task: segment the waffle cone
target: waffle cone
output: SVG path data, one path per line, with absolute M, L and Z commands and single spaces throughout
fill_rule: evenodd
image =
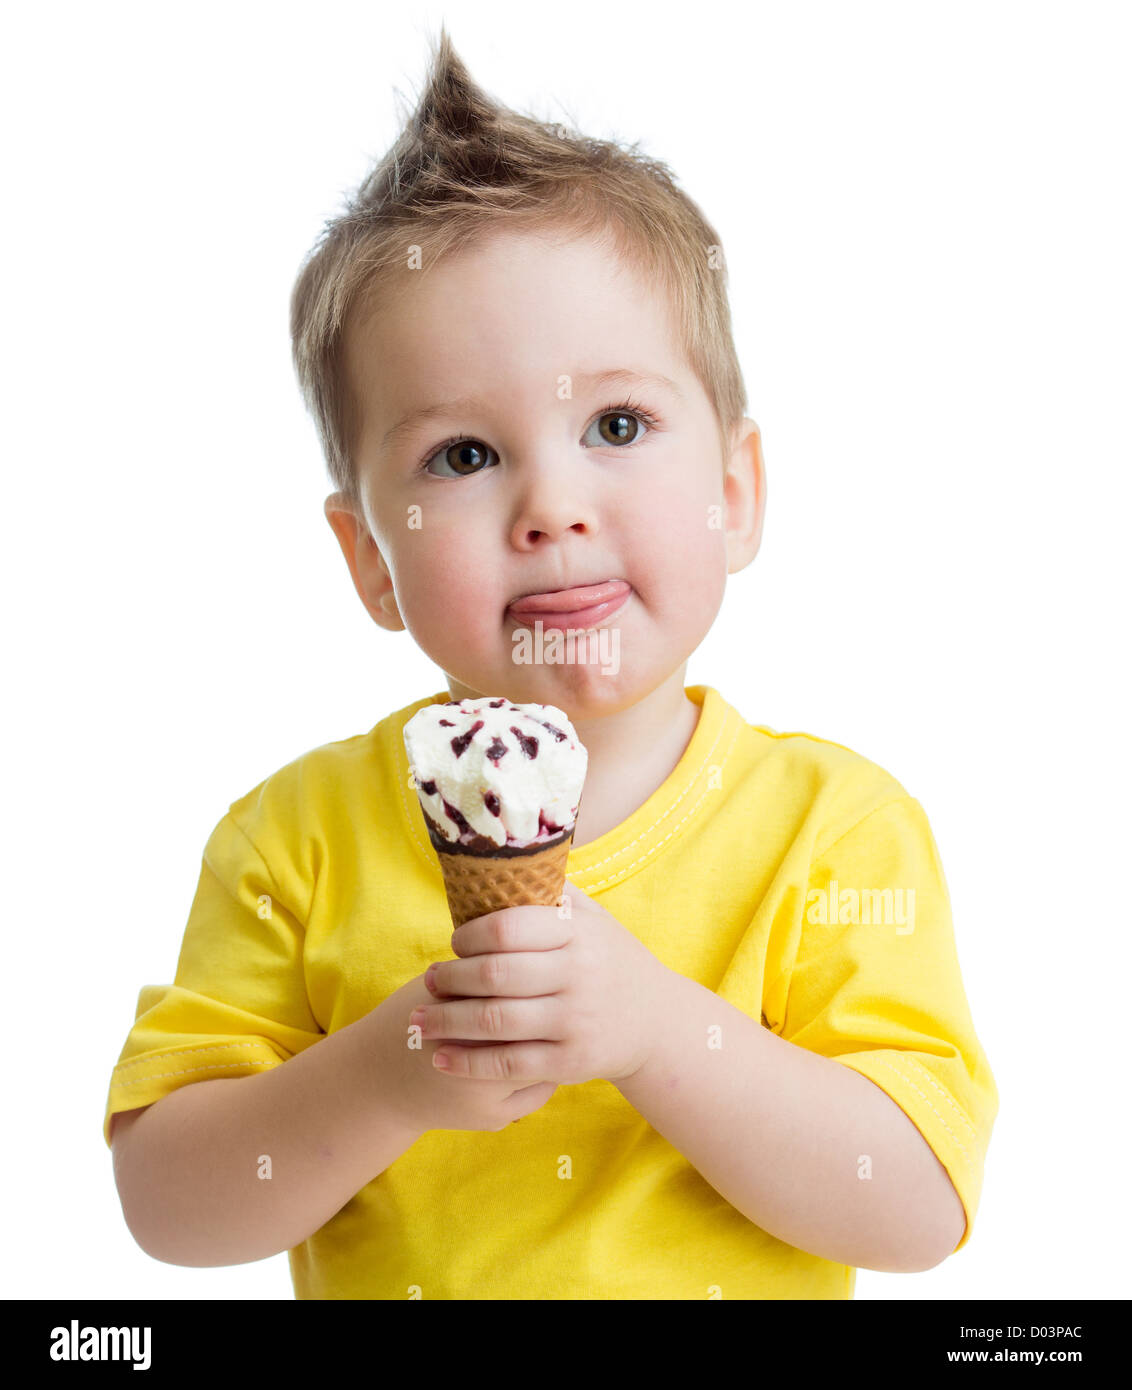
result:
M 572 830 L 563 840 L 534 853 L 504 857 L 487 854 L 452 853 L 436 850 L 443 875 L 448 902 L 454 926 L 458 927 L 468 920 L 509 907 L 525 905 L 559 905 L 564 889 L 567 858 L 572 842 Z

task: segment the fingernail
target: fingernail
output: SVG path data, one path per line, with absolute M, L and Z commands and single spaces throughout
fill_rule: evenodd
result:
M 425 1008 L 417 1008 L 412 1013 L 410 1017 L 410 1025 L 413 1026 L 423 1028 L 427 1017 Z
M 434 964 L 430 965 L 425 975 L 425 982 L 426 986 L 430 991 L 435 992 L 435 986 L 434 981 L 435 973 L 438 965 Z
M 434 1056 L 433 1063 L 436 1068 L 443 1070 L 449 1069 L 450 1065 L 450 1059 L 447 1053 L 437 1052 Z

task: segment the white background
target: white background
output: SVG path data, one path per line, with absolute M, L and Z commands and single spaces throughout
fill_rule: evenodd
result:
M 666 161 L 723 236 L 750 414 L 761 426 L 770 495 L 761 554 L 738 577 L 686 680 L 713 685 L 751 721 L 842 742 L 889 769 L 927 809 L 948 878 L 966 992 L 1002 1097 L 974 1236 L 961 1253 L 920 1275 L 858 1274 L 857 1298 L 1126 1297 L 1129 930 L 1127 682 L 1130 331 L 1129 6 L 1097 3 L 751 3 L 733 10 L 631 3 L 318 4 L 50 5 L 9 14 L 0 94 L 5 140 L 3 581 L 6 616 L 6 1003 L 6 1297 L 292 1298 L 287 1259 L 197 1270 L 156 1263 L 135 1246 L 121 1215 L 101 1126 L 107 1087 L 143 984 L 170 982 L 206 836 L 231 802 L 307 748 L 358 733 L 445 681 L 406 633 L 382 633 L 363 612 L 320 506 L 330 486 L 289 362 L 288 299 L 302 256 L 397 131 L 394 88 L 413 99 L 441 19 L 476 81 L 515 108 L 629 142 Z

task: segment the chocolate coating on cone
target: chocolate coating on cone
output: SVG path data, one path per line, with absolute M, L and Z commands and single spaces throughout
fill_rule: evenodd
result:
M 439 854 L 466 855 L 478 858 L 490 857 L 497 858 L 528 857 L 561 844 L 573 835 L 573 826 L 553 837 L 537 841 L 531 845 L 522 847 L 499 845 L 485 836 L 476 836 L 466 843 L 449 840 L 444 836 L 430 815 L 422 807 L 422 811 L 433 847 Z

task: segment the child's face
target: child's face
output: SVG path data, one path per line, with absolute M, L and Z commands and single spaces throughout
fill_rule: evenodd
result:
M 366 607 L 383 627 L 408 629 L 424 652 L 447 674 L 453 698 L 503 694 L 516 702 L 555 703 L 577 718 L 613 712 L 638 701 L 681 668 L 708 631 L 721 605 L 727 573 L 745 565 L 757 550 L 763 492 L 757 426 L 745 421 L 737 477 L 726 492 L 716 419 L 706 392 L 677 351 L 666 299 L 596 243 L 505 234 L 424 272 L 405 268 L 403 288 L 347 342 L 347 368 L 362 411 L 358 440 L 359 484 L 371 537 L 326 503 Z M 618 661 L 596 659 L 544 660 L 531 631 L 507 611 L 517 597 L 620 579 L 632 588 L 621 608 L 595 624 L 617 630 Z M 590 381 L 587 377 L 615 370 L 668 377 L 681 394 L 651 383 Z M 439 409 L 386 439 L 403 418 L 428 406 Z M 654 425 L 622 408 L 631 401 L 656 420 Z M 513 634 L 526 631 L 525 661 Z

